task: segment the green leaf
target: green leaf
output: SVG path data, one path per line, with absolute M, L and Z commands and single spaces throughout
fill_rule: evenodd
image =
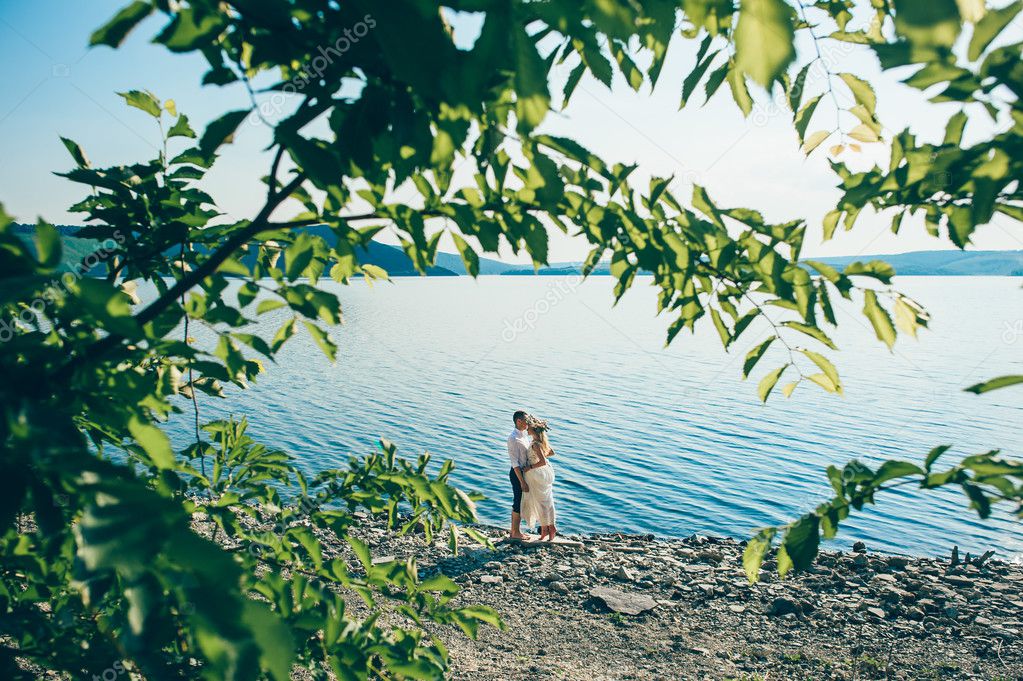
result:
M 520 26 L 513 34 L 518 66 L 515 70 L 514 80 L 516 95 L 516 117 L 518 121 L 518 130 L 524 133 L 530 131 L 542 122 L 550 107 L 550 95 L 547 83 L 547 69 L 532 40 L 525 31 L 525 26 Z
M 919 47 L 951 47 L 955 42 L 961 28 L 961 19 L 955 0 L 928 0 L 924 2 L 917 0 L 894 0 L 895 13 L 895 25 L 897 33 L 906 37 L 910 42 Z
M 864 80 L 850 73 L 840 73 L 840 77 L 850 89 L 856 102 L 861 104 L 872 116 L 876 109 L 876 95 L 872 87 Z
M 256 309 L 256 314 L 261 315 L 267 312 L 286 306 L 285 302 L 278 299 L 267 298 L 259 302 Z
M 751 585 L 759 580 L 759 572 L 765 556 L 777 531 L 774 527 L 760 530 L 754 537 L 749 540 L 743 555 L 743 569 Z
M 796 15 L 792 8 L 782 0 L 742 0 L 740 4 L 739 17 L 734 36 L 736 63 L 738 69 L 766 88 L 781 77 L 790 63 L 795 59 L 794 34 Z
M 76 142 L 64 137 L 60 137 L 63 144 L 71 155 L 77 166 L 83 168 L 90 167 L 90 164 L 82 149 Z
M 785 576 L 790 569 L 794 569 L 798 571 L 805 570 L 811 566 L 819 548 L 819 517 L 813 513 L 805 515 L 788 528 L 783 539 L 783 546 L 787 560 L 784 566 L 780 556 L 778 560 L 778 572 L 781 577 Z
M 461 589 L 456 583 L 444 574 L 439 573 L 419 583 L 419 591 L 426 591 L 441 592 L 447 594 L 455 594 Z
M 717 309 L 711 307 L 710 311 L 713 323 L 720 337 L 723 347 L 727 348 L 732 339 L 731 334 L 721 317 Z
M 570 101 L 573 94 L 586 70 L 586 63 L 580 62 L 571 72 L 564 87 L 563 93 L 562 108 L 564 109 Z
M 841 217 L 842 211 L 835 209 L 828 212 L 825 216 L 822 223 L 824 240 L 830 240 L 834 233 Z
M 837 369 L 834 366 L 826 357 L 812 351 L 803 349 L 799 351 L 813 361 L 822 371 L 834 387 L 834 391 L 842 395 L 842 388 Z
M 296 317 L 291 317 L 284 322 L 276 333 L 271 345 L 272 349 L 274 353 L 278 352 L 285 342 L 292 337 L 295 331 Z
M 947 124 L 943 145 L 948 145 L 957 146 L 961 143 L 963 134 L 968 118 L 966 111 L 962 110 L 951 116 Z
M 925 469 L 927 473 L 930 473 L 932 467 L 938 458 L 950 449 L 951 449 L 951 445 L 942 445 L 934 448 L 929 452 L 925 459 Z
M 302 232 L 285 251 L 285 275 L 289 281 L 294 281 L 302 276 L 311 263 L 315 254 L 314 248 L 316 243 L 314 237 L 307 232 Z
M 800 332 L 822 343 L 834 351 L 838 349 L 832 340 L 818 327 L 799 322 L 789 320 L 782 322 L 782 325 Z
M 782 374 L 790 365 L 787 363 L 782 366 L 774 370 L 763 377 L 758 386 L 758 394 L 761 401 L 766 403 L 769 396 Z
M 975 26 L 968 48 L 968 58 L 972 61 L 978 60 L 990 44 L 1015 17 L 1023 7 L 1019 2 L 1013 2 L 1000 9 L 990 9 Z
M 719 52 L 715 51 L 697 63 L 690 73 L 686 77 L 683 82 L 683 87 L 680 108 L 684 108 L 689 99 L 706 72 L 712 62 Z M 708 45 L 711 38 L 709 34 L 705 39 L 704 45 Z M 704 49 L 701 45 L 701 50 Z
M 877 131 L 872 127 L 866 124 L 861 123 L 851 130 L 847 135 L 851 138 L 864 143 L 873 143 L 880 142 L 881 139 Z
M 353 536 L 349 535 L 344 538 L 349 543 L 360 562 L 367 571 L 372 567 L 372 560 L 368 544 Z
M 178 137 L 195 138 L 196 134 L 192 129 L 189 124 L 187 116 L 182 114 L 168 131 L 167 136 L 169 138 Z
M 289 681 L 292 665 L 295 655 L 295 642 L 288 624 L 262 603 L 249 599 L 245 599 L 241 620 L 251 633 L 254 640 L 260 651 L 259 659 L 261 668 L 268 671 L 276 681 Z
M 161 469 L 173 469 L 175 460 L 170 441 L 164 432 L 155 425 L 143 421 L 137 417 L 133 417 L 129 423 L 128 428 L 135 441 L 139 444 L 149 457 L 153 465 Z
M 896 338 L 896 331 L 888 312 L 882 308 L 878 302 L 876 294 L 873 290 L 869 289 L 864 292 L 864 304 L 863 313 L 871 323 L 878 339 L 882 341 L 891 349 L 894 345 Z
M 235 110 L 221 116 L 209 124 L 201 137 L 198 145 L 201 152 L 205 157 L 210 158 L 221 145 L 232 142 L 236 130 L 249 113 L 249 110 Z
M 469 275 L 475 277 L 479 275 L 479 257 L 475 250 L 458 234 L 452 231 L 451 235 L 460 254 L 463 262 Z
M 820 130 L 812 134 L 806 139 L 801 148 L 804 154 L 809 155 L 825 141 L 832 133 L 826 130 Z
M 880 260 L 873 260 L 865 263 L 858 261 L 848 264 L 844 270 L 845 276 L 865 276 L 873 278 L 885 284 L 890 284 L 896 272 L 892 266 L 884 261 Z
M 57 228 L 43 220 L 39 220 L 36 226 L 35 233 L 36 256 L 40 266 L 47 269 L 51 269 L 57 266 L 61 261 L 62 249 L 61 235 Z
M 804 106 L 797 111 L 794 121 L 795 128 L 801 141 L 804 139 L 807 128 L 815 110 L 823 95 L 817 95 L 806 102 Z
M 925 471 L 915 464 L 906 461 L 888 460 L 880 466 L 874 476 L 873 485 L 879 486 L 888 481 L 894 479 L 914 475 L 923 475 Z
M 310 335 L 324 354 L 331 362 L 335 361 L 338 348 L 332 341 L 327 333 L 316 324 L 308 321 L 303 322 Z
M 152 3 L 136 0 L 129 5 L 120 10 L 115 16 L 91 35 L 89 46 L 106 45 L 115 48 L 119 47 L 131 30 L 154 11 Z
M 747 87 L 744 73 L 733 64 L 728 73 L 727 78 L 732 94 L 734 100 L 746 117 L 752 112 L 753 102 Z
M 965 391 L 977 394 L 982 394 L 991 391 L 1023 383 L 1023 375 L 1004 375 L 966 388 Z
M 158 99 L 152 93 L 145 91 L 132 90 L 132 91 L 116 93 L 123 98 L 128 105 L 139 109 L 149 114 L 155 118 L 160 118 L 162 109 Z
M 743 378 L 748 377 L 750 373 L 766 352 L 777 336 L 772 335 L 749 351 L 745 359 L 743 367 Z

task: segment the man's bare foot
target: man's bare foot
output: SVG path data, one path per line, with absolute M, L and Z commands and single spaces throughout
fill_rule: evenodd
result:
M 516 539 L 520 540 L 524 539 L 524 535 L 520 532 L 516 533 L 510 533 L 509 536 L 510 539 Z

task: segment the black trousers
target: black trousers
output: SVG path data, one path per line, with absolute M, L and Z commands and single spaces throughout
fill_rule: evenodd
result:
M 510 468 L 510 480 L 513 492 L 513 498 L 512 509 L 514 513 L 520 513 L 521 511 L 522 487 L 514 468 Z

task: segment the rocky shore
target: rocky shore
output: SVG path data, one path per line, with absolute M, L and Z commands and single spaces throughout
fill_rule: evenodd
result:
M 767 563 L 758 584 L 750 585 L 741 569 L 742 542 L 701 536 L 660 541 L 650 536 L 604 535 L 577 537 L 582 546 L 534 546 L 501 542 L 494 551 L 471 547 L 452 557 L 445 541 L 426 546 L 422 536 L 394 537 L 368 518 L 359 531 L 378 559 L 417 557 L 421 576 L 440 570 L 462 586 L 458 601 L 495 607 L 507 625 L 505 632 L 485 627 L 476 642 L 449 628 L 436 631 L 451 651 L 453 678 L 492 680 L 583 679 L 590 681 L 626 679 L 1023 679 L 1023 566 L 989 559 L 980 566 L 943 559 L 910 558 L 873 554 L 863 546 L 851 553 L 823 553 L 813 570 L 779 581 Z M 496 541 L 504 534 L 496 528 L 477 528 Z

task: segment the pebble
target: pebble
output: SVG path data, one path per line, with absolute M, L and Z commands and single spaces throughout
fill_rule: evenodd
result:
M 470 545 L 453 557 L 443 541 L 425 547 L 421 537 L 392 538 L 366 526 L 377 562 L 417 558 L 421 580 L 441 569 L 465 589 L 458 602 L 494 606 L 512 625 L 511 640 L 500 634 L 461 644 L 458 632 L 441 635 L 446 645 L 453 641 L 453 670 L 470 655 L 473 666 L 463 667 L 467 677 L 490 681 L 544 677 L 529 671 L 531 662 L 517 663 L 517 656 L 533 657 L 540 645 L 590 678 L 753 678 L 770 668 L 772 678 L 872 678 L 872 671 L 861 659 L 887 660 L 890 649 L 896 651 L 889 677 L 912 679 L 932 671 L 942 678 L 1023 678 L 1023 568 L 993 559 L 980 570 L 958 567 L 950 572 L 947 559 L 922 559 L 867 553 L 865 545 L 852 553 L 822 553 L 813 569 L 778 579 L 774 560 L 764 561 L 761 583 L 749 585 L 741 568 L 742 543 L 707 537 L 657 541 L 626 537 L 585 537 L 582 548 L 499 544 L 497 554 Z M 523 627 L 522 612 L 545 613 L 536 631 Z M 343 545 L 324 552 L 359 566 L 349 547 Z M 518 674 L 503 675 L 496 670 L 518 665 Z M 489 537 L 498 538 L 497 531 L 481 528 Z M 627 618 L 606 616 L 608 609 Z M 798 662 L 784 656 L 803 655 Z

